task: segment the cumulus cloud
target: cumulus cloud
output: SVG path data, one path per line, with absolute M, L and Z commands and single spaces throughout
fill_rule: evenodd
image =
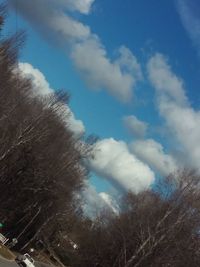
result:
M 181 20 L 184 27 L 193 43 L 198 50 L 199 56 L 200 54 L 200 18 L 199 5 L 199 1 L 197 0 L 192 0 L 194 1 L 188 0 L 176 0 L 177 8 L 180 15 Z
M 78 21 L 70 14 L 69 10 L 74 10 L 88 15 L 94 0 L 33 0 L 20 0 L 17 5 L 19 11 L 25 19 L 29 21 L 40 33 L 58 44 L 67 51 L 81 75 L 92 88 L 104 89 L 120 100 L 126 102 L 131 99 L 133 87 L 135 86 L 137 80 L 142 79 L 141 69 L 135 57 L 128 48 L 123 46 L 118 49 L 118 56 L 112 61 L 108 56 L 106 50 L 99 38 L 99 37 L 92 33 L 89 27 Z M 14 7 L 16 7 L 16 0 L 7 0 Z
M 54 91 L 50 86 L 48 82 L 42 72 L 35 68 L 30 64 L 28 63 L 24 63 L 20 62 L 18 65 L 19 70 L 21 71 L 21 75 L 26 78 L 30 80 L 31 80 L 33 87 L 33 94 L 36 96 L 44 96 L 53 93 Z
M 156 55 L 152 57 L 148 63 L 147 67 L 150 81 L 155 88 L 157 93 L 157 103 L 160 114 L 165 119 L 166 123 L 170 130 L 173 135 L 179 143 L 187 156 L 187 159 L 190 165 L 200 170 L 199 164 L 200 152 L 200 145 L 199 141 L 200 133 L 200 110 L 195 110 L 190 106 L 189 101 L 186 96 L 184 88 L 180 78 L 179 78 L 172 72 L 171 68 L 168 63 L 164 56 L 160 55 Z M 164 80 L 166 82 L 163 82 L 163 77 L 165 77 Z
M 74 114 L 69 108 L 67 105 L 66 107 L 68 110 L 69 117 L 68 118 L 68 125 L 71 130 L 75 135 L 75 136 L 79 138 L 79 137 L 83 136 L 83 135 L 85 132 L 85 127 L 82 121 L 77 119 Z
M 95 146 L 94 153 L 94 157 L 89 160 L 89 165 L 91 169 L 98 175 L 107 179 L 112 182 L 114 186 L 117 186 L 123 190 L 128 191 L 132 191 L 137 193 L 150 187 L 154 180 L 154 174 L 152 170 L 145 164 L 141 161 L 134 155 L 130 153 L 127 146 L 125 142 L 121 141 L 117 141 L 112 138 L 98 141 Z
M 84 213 L 92 217 L 94 217 L 98 216 L 99 212 L 106 210 L 112 211 L 114 214 L 118 214 L 119 212 L 119 208 L 112 196 L 105 192 L 98 193 L 95 188 L 95 187 L 90 184 L 87 182 L 86 181 L 85 186 L 81 194 L 82 206 Z
M 139 120 L 136 116 L 132 115 L 128 116 L 123 117 L 123 122 L 125 126 L 132 135 L 140 138 L 145 136 L 148 126 L 149 125 L 145 122 Z
M 30 80 L 31 80 L 33 87 L 33 95 L 39 97 L 48 95 L 54 93 L 54 91 L 50 86 L 42 72 L 36 68 L 34 68 L 31 64 L 27 63 L 22 63 L 22 61 L 19 65 L 20 75 Z M 76 119 L 73 113 L 67 105 L 63 105 L 63 113 L 67 113 L 66 114 L 68 118 L 66 123 L 77 138 L 83 135 L 85 131 L 85 129 L 84 125 L 82 121 Z
M 130 148 L 133 153 L 138 156 L 138 158 L 145 162 L 155 170 L 155 171 L 160 173 L 161 175 L 166 176 L 176 171 L 178 168 L 177 164 L 174 158 L 170 155 L 164 152 L 164 150 L 163 146 L 159 143 L 152 139 L 148 139 L 146 140 L 138 140 L 130 144 Z

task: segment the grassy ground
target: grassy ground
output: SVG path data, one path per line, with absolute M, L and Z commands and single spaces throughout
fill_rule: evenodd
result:
M 0 256 L 8 260 L 14 260 L 15 259 L 15 255 L 7 248 L 3 245 L 0 244 Z

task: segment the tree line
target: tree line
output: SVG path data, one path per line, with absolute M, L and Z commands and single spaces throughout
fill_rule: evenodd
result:
M 5 226 L 5 231 L 10 238 L 17 237 L 19 242 L 18 249 L 26 246 L 30 240 L 41 239 L 44 228 L 56 226 L 58 220 L 63 217 L 71 213 L 76 193 L 82 187 L 84 179 L 87 177 L 87 172 L 82 163 L 84 157 L 87 150 L 80 140 L 76 138 L 66 124 L 69 114 L 63 112 L 63 106 L 68 104 L 68 95 L 64 92 L 59 91 L 45 97 L 35 97 L 33 93 L 33 86 L 30 80 L 21 76 L 18 67 L 18 53 L 24 39 L 24 33 L 18 32 L 13 36 L 6 38 L 2 37 L 0 41 L 0 218 Z M 6 13 L 6 7 L 1 5 L 1 15 L 0 26 L 2 30 Z M 48 239 L 47 232 L 45 238 Z
M 118 215 L 104 214 L 90 225 L 87 224 L 85 230 L 82 231 L 78 237 L 79 250 L 78 255 L 81 263 L 73 266 L 91 267 L 95 266 L 110 267 L 108 266 L 127 267 L 147 267 L 164 267 L 171 266 L 175 267 L 192 266 L 200 266 L 200 234 L 199 230 L 200 222 L 200 178 L 196 173 L 185 171 L 176 176 L 172 175 L 161 181 L 154 190 L 148 190 L 137 195 L 130 193 L 126 196 L 123 203 L 124 207 L 122 212 Z

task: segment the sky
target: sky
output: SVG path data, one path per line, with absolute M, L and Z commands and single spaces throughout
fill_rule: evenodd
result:
M 32 79 L 36 95 L 47 94 L 53 90 L 63 89 L 68 91 L 71 96 L 69 107 L 70 111 L 70 127 L 76 136 L 95 134 L 99 137 L 94 149 L 94 158 L 88 160 L 87 164 L 92 172 L 83 194 L 88 206 L 95 208 L 107 205 L 117 212 L 119 198 L 126 192 L 131 191 L 137 194 L 145 189 L 152 188 L 159 179 L 185 167 L 194 168 L 199 172 L 200 144 L 200 93 L 199 89 L 200 81 L 200 5 L 199 0 L 69 0 L 7 0 L 10 10 L 4 34 L 13 33 L 17 30 L 22 29 L 26 31 L 26 42 L 19 59 L 19 67 L 23 75 Z

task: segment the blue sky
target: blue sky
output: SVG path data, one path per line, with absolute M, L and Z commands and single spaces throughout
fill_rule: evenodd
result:
M 200 146 L 199 141 L 200 135 L 200 113 L 199 109 L 200 99 L 199 87 L 200 83 L 200 4 L 198 0 L 71 0 L 37 0 L 33 1 L 29 0 L 7 0 L 11 7 L 6 27 L 5 33 L 13 32 L 17 29 L 25 29 L 27 36 L 26 44 L 20 56 L 20 62 L 31 64 L 22 66 L 28 74 L 36 68 L 42 73 L 48 82 L 50 88 L 56 89 L 65 88 L 71 95 L 70 107 L 76 119 L 81 120 L 87 134 L 96 134 L 101 140 L 97 143 L 95 160 L 89 160 L 89 165 L 93 173 L 86 195 L 91 193 L 91 199 L 102 199 L 109 204 L 114 202 L 118 193 L 130 190 L 137 193 L 153 185 L 156 179 L 180 168 L 187 166 L 198 169 L 198 159 L 200 155 Z M 35 71 L 33 75 L 37 81 Z

